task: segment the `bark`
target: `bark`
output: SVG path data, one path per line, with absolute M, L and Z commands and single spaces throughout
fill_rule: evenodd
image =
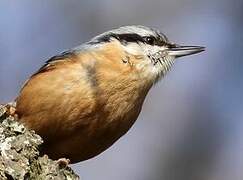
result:
M 33 131 L 28 129 L 24 127 L 24 125 L 17 121 L 17 117 L 14 113 L 14 106 L 9 104 L 7 105 L 0 105 L 0 180 L 8 180 L 6 179 L 14 180 L 33 180 L 31 179 L 40 180 L 60 180 L 64 179 L 71 180 L 78 180 L 79 178 L 67 164 L 62 162 L 67 162 L 64 157 L 61 161 L 56 161 L 49 159 L 47 155 L 41 156 L 38 149 L 43 142 L 42 138 Z

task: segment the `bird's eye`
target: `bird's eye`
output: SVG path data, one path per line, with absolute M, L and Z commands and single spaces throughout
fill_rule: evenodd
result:
M 157 40 L 153 37 L 145 37 L 144 39 L 146 43 L 151 45 L 155 45 L 156 41 Z

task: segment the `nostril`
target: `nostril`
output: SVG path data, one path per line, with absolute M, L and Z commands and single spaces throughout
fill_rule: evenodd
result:
M 180 46 L 174 43 L 168 43 L 167 46 L 169 48 L 175 48 Z

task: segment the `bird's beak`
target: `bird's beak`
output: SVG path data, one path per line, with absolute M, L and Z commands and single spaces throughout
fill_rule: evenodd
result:
M 167 49 L 168 55 L 173 56 L 177 57 L 176 58 L 185 56 L 199 53 L 205 50 L 205 47 L 197 46 L 186 46 L 176 45 L 174 44 L 172 45 Z

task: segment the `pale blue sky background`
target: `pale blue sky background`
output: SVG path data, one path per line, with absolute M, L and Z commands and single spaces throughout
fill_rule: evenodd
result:
M 125 180 L 218 180 L 243 180 L 243 110 L 243 61 L 242 57 L 243 43 L 243 0 L 133 0 L 102 0 L 91 0 L 87 1 L 75 0 L 43 0 L 39 1 L 27 0 L 18 1 L 0 0 L 0 102 L 7 102 L 14 99 L 24 81 L 34 72 L 50 57 L 64 50 L 78 45 L 98 34 L 112 28 L 124 25 L 139 24 L 157 28 L 166 34 L 172 41 L 188 45 L 201 45 L 207 47 L 207 51 L 201 54 L 180 59 L 166 78 L 151 90 L 144 105 L 142 113 L 132 129 L 111 148 L 96 158 L 72 166 L 84 180 L 104 180 L 108 179 Z

